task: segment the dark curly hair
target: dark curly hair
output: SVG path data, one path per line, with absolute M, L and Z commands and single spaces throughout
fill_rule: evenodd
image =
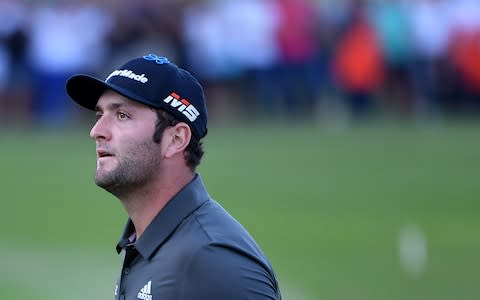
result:
M 184 151 L 184 155 L 187 165 L 193 172 L 200 163 L 204 153 L 202 142 L 192 135 L 190 141 L 188 145 Z M 176 118 L 171 114 L 163 110 L 159 109 L 153 109 L 157 114 L 157 120 L 156 127 L 155 131 L 153 135 L 153 141 L 156 143 L 160 143 L 164 130 L 168 127 L 174 126 L 181 121 Z

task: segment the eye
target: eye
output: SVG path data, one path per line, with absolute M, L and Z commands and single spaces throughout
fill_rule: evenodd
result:
M 128 115 L 122 112 L 118 112 L 117 115 L 118 119 L 121 120 L 127 120 L 129 118 Z
M 95 117 L 95 122 L 96 122 L 101 118 L 103 114 L 100 112 L 96 112 Z

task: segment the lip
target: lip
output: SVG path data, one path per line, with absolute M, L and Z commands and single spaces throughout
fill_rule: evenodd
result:
M 97 152 L 97 158 L 103 158 L 115 156 L 110 152 L 102 149 L 97 149 L 96 154 Z

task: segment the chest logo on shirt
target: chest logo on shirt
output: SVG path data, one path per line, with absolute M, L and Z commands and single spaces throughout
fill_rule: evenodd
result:
M 149 281 L 139 292 L 137 296 L 138 299 L 145 300 L 152 300 L 151 287 L 151 281 Z

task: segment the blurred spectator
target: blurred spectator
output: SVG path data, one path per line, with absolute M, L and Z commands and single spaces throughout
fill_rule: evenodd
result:
M 243 105 L 243 110 L 246 116 L 253 116 L 255 112 L 260 112 L 262 117 L 267 117 L 273 114 L 278 106 L 274 99 L 278 98 L 277 93 L 279 89 L 277 82 L 277 66 L 279 58 L 279 50 L 276 38 L 276 34 L 279 20 L 279 16 L 274 1 L 266 0 L 246 0 L 244 1 L 226 1 L 229 3 L 225 7 L 225 21 L 232 24 L 226 27 L 231 30 L 226 35 L 235 44 L 230 48 L 235 51 L 232 53 L 231 57 L 237 60 L 242 72 L 242 79 L 244 83 L 239 90 L 239 96 L 246 105 Z
M 114 30 L 112 30 L 109 36 L 109 45 L 111 49 L 112 58 L 111 65 L 117 65 L 117 62 L 123 62 L 125 58 L 135 56 L 146 51 L 161 53 L 176 62 L 184 60 L 181 37 L 181 9 L 183 6 L 180 1 L 170 0 L 157 1 L 153 0 L 141 0 L 135 1 L 123 0 L 113 1 L 108 10 L 112 13 Z
M 449 11 L 445 1 L 441 0 L 419 0 L 415 1 L 411 1 L 410 15 L 412 19 L 413 39 L 413 44 L 415 47 L 415 59 L 412 65 L 413 66 L 411 75 L 414 81 L 415 90 L 416 97 L 415 101 L 416 111 L 420 116 L 437 115 L 439 111 L 440 105 L 446 96 L 444 91 L 450 85 L 451 79 L 449 78 L 440 81 L 440 73 L 447 71 L 446 58 L 450 31 L 449 16 Z M 439 87 L 443 85 L 443 89 Z
M 413 108 L 412 93 L 412 89 L 409 70 L 413 56 L 412 31 L 407 4 L 404 0 L 396 1 L 387 1 L 379 0 L 371 2 L 369 13 L 372 17 L 373 23 L 379 36 L 385 61 L 385 82 L 382 90 L 382 94 L 387 96 L 383 99 L 389 111 L 394 111 L 403 114 L 410 114 Z
M 317 2 L 317 10 L 319 13 L 319 18 L 317 21 L 317 26 L 318 38 L 317 42 L 318 52 L 318 81 L 319 87 L 318 89 L 320 102 L 317 103 L 315 111 L 315 118 L 325 118 L 328 120 L 342 119 L 345 114 L 345 106 L 342 100 L 343 96 L 336 83 L 334 71 L 332 68 L 332 61 L 335 56 L 337 46 L 346 26 L 350 22 L 351 12 L 351 4 L 350 0 L 326 0 Z
M 255 101 L 263 98 L 266 102 L 274 97 L 272 91 L 277 86 L 273 76 L 273 68 L 277 62 L 278 51 L 275 38 L 277 19 L 275 8 L 270 0 L 246 0 L 242 1 L 230 0 L 222 1 L 210 1 L 192 2 L 185 11 L 184 22 L 184 38 L 187 61 L 190 69 L 205 83 L 210 102 L 215 109 L 224 110 L 226 106 L 234 106 L 239 101 L 234 101 L 235 95 L 241 97 L 243 105 L 235 109 L 248 111 L 251 116 L 258 105 Z M 248 87 L 235 84 L 240 81 L 248 82 Z M 222 99 L 215 103 L 215 99 Z M 246 73 L 252 77 L 246 77 Z M 248 80 L 253 78 L 255 82 Z
M 459 0 L 451 2 L 449 8 L 452 13 L 451 27 L 450 54 L 454 70 L 458 75 L 454 91 L 447 100 L 446 107 L 449 111 L 469 113 L 480 111 L 480 2 L 475 0 Z
M 236 28 L 229 28 L 233 22 L 226 22 L 225 9 L 225 2 L 221 1 L 216 1 L 202 0 L 204 1 L 193 2 L 189 5 L 183 18 L 184 22 L 184 32 L 185 46 L 187 51 L 186 56 L 188 64 L 192 68 L 193 72 L 203 79 L 208 81 L 225 79 L 238 76 L 238 62 L 232 55 L 236 50 L 231 48 L 237 44 L 231 41 L 237 37 L 233 36 L 227 36 L 228 32 L 236 30 Z
M 63 124 L 68 120 L 71 107 L 69 102 L 65 100 L 64 84 L 67 78 L 73 73 L 86 72 L 95 68 L 104 61 L 106 53 L 105 37 L 110 28 L 109 19 L 104 13 L 94 6 L 67 0 L 61 0 L 56 3 L 40 4 L 36 7 L 31 18 L 31 23 L 29 35 L 30 39 L 28 51 L 28 60 L 33 76 L 33 107 L 34 119 L 47 126 Z
M 7 90 L 8 81 L 10 69 L 10 59 L 8 54 L 7 49 L 4 45 L 0 43 L 0 109 L 1 109 L 6 105 L 5 101 Z
M 373 26 L 368 22 L 363 1 L 359 1 L 353 6 L 351 22 L 347 25 L 345 33 L 341 37 L 338 43 L 333 59 L 333 65 L 334 75 L 337 83 L 344 92 L 354 117 L 364 117 L 374 109 L 376 93 L 383 83 L 384 75 L 384 60 L 381 46 L 378 35 Z
M 289 115 L 299 114 L 303 108 L 303 116 L 307 112 L 311 113 L 320 90 L 321 76 L 320 72 L 318 40 L 319 34 L 318 28 L 320 13 L 310 0 L 277 0 L 280 21 L 277 35 L 280 54 L 280 77 L 279 86 L 282 97 Z
M 0 28 L 0 115 L 2 120 L 17 118 L 28 114 L 28 98 L 25 92 L 25 86 L 28 84 L 26 76 L 24 61 L 24 57 L 27 38 L 26 33 L 26 24 L 28 16 L 28 9 L 23 1 L 9 0 L 0 1 L 0 18 L 2 21 Z
M 227 32 L 235 30 L 228 28 L 234 22 L 226 22 L 223 8 L 226 4 L 222 1 L 203 0 L 190 2 L 186 8 L 183 17 L 183 35 L 187 67 L 204 85 L 207 96 L 210 114 L 214 119 L 216 115 L 225 114 L 223 111 L 225 107 L 231 106 L 237 102 L 233 100 L 237 94 L 236 90 L 230 87 L 230 83 L 240 76 L 240 67 L 237 60 L 232 55 L 236 50 L 231 48 L 237 44 L 231 41 L 236 37 L 227 36 Z M 221 105 L 226 101 L 229 105 Z

